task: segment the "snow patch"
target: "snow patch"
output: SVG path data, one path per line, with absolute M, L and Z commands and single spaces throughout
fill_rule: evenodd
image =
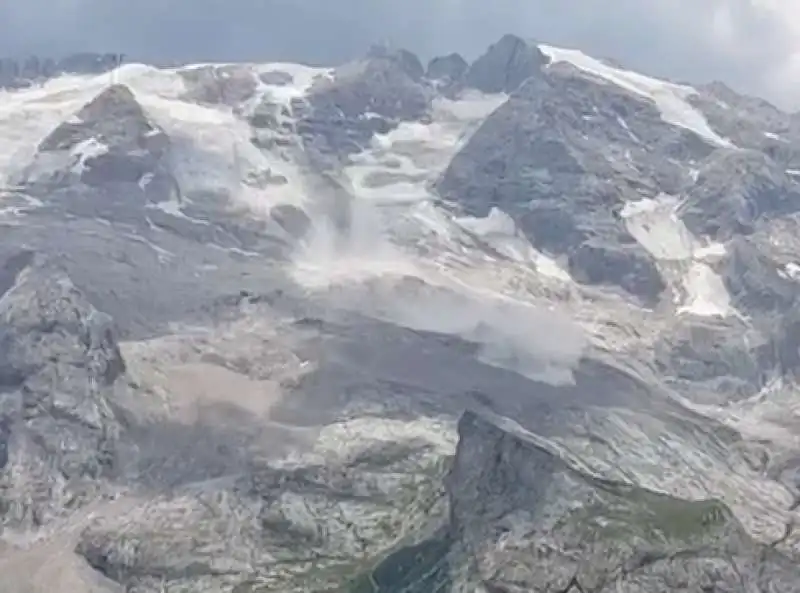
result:
M 630 234 L 657 260 L 680 261 L 691 258 L 693 254 L 693 237 L 677 214 L 677 208 L 680 202 L 678 198 L 663 194 L 655 198 L 647 198 L 633 202 L 627 202 L 620 213 Z
M 174 253 L 159 246 L 148 239 L 136 233 L 124 233 L 123 236 L 135 242 L 140 243 L 148 247 L 154 251 L 159 262 L 163 264 L 173 260 L 176 256 Z
M 142 191 L 145 191 L 150 182 L 154 179 L 154 174 L 148 172 L 141 176 L 137 183 L 137 184 Z
M 453 219 L 430 201 L 424 201 L 415 205 L 411 210 L 411 216 L 429 230 L 442 240 L 449 242 L 454 240 L 455 231 Z
M 603 79 L 628 91 L 651 100 L 658 108 L 664 121 L 670 124 L 689 130 L 713 144 L 721 147 L 730 148 L 734 146 L 730 141 L 720 136 L 712 129 L 704 116 L 686 100 L 690 97 L 697 94 L 696 90 L 689 86 L 679 85 L 608 65 L 577 50 L 558 48 L 540 44 L 539 49 L 551 59 L 552 63 L 567 62 L 586 72 Z
M 432 106 L 431 121 L 427 123 L 413 122 L 404 122 L 386 134 L 379 134 L 374 137 L 371 146 L 363 152 L 352 157 L 352 162 L 344 171 L 358 197 L 376 202 L 392 204 L 421 202 L 433 198 L 428 184 L 443 171 L 482 121 L 508 99 L 506 94 L 486 94 L 471 91 L 456 99 L 436 99 Z
M 75 163 L 71 168 L 71 172 L 76 175 L 81 175 L 84 171 L 86 167 L 86 161 L 103 155 L 108 152 L 108 146 L 99 141 L 95 138 L 90 138 L 75 145 L 71 151 L 71 155 L 77 159 Z
M 0 190 L 0 203 L 5 203 L 10 204 L 0 208 L 0 220 L 5 225 L 11 225 L 15 226 L 20 223 L 14 219 L 25 215 L 31 210 L 45 206 L 43 202 L 38 199 L 20 192 L 3 190 Z
M 712 242 L 705 245 L 696 247 L 694 251 L 694 256 L 696 259 L 707 260 L 712 260 L 720 258 L 726 255 L 727 251 L 725 245 L 721 243 Z
M 92 142 L 82 143 L 75 154 L 79 163 L 66 162 L 64 156 L 45 157 L 37 154 L 37 147 L 50 132 L 63 122 L 77 120 L 76 113 L 111 84 L 123 84 L 129 87 L 152 120 L 172 137 L 174 144 L 173 156 L 177 180 L 183 194 L 201 191 L 224 194 L 259 214 L 266 214 L 277 204 L 303 205 L 307 199 L 302 177 L 295 165 L 278 155 L 262 152 L 250 142 L 251 129 L 227 108 L 200 105 L 181 100 L 188 90 L 179 69 L 161 69 L 140 64 L 126 64 L 112 72 L 96 76 L 62 76 L 30 89 L 0 92 L 0 135 L 4 143 L 4 150 L 0 152 L 0 185 L 8 185 L 36 159 L 36 170 L 32 173 L 43 175 L 75 166 L 74 172 L 79 173 L 86 160 L 97 155 L 101 148 Z M 254 71 L 285 70 L 292 75 L 294 83 L 281 88 L 285 95 L 300 96 L 316 75 L 325 70 L 287 64 L 253 65 Z M 246 180 L 263 177 L 286 181 L 254 187 Z
M 727 316 L 733 313 L 728 292 L 722 280 L 707 264 L 700 262 L 693 262 L 686 277 L 685 286 L 687 293 L 686 303 L 678 309 L 678 313 L 687 313 L 700 316 Z
M 795 280 L 800 280 L 800 264 L 796 262 L 790 262 L 786 264 L 782 267 L 783 268 L 778 270 L 779 275 L 785 278 Z
M 186 220 L 192 223 L 204 226 L 208 226 L 211 224 L 208 221 L 191 217 L 185 214 L 182 209 L 182 205 L 180 201 L 176 199 L 172 199 L 170 200 L 146 204 L 146 208 L 153 210 L 158 210 L 168 215 Z
M 440 248 L 443 243 L 456 250 L 464 249 L 457 236 L 465 231 L 436 206 L 429 185 L 445 168 L 470 135 L 490 113 L 507 99 L 507 95 L 488 95 L 472 91 L 455 100 L 438 100 L 434 102 L 431 121 L 427 123 L 405 122 L 386 134 L 375 136 L 370 146 L 361 153 L 351 157 L 351 162 L 343 171 L 344 182 L 350 185 L 354 199 L 351 205 L 351 226 L 345 235 L 336 232 L 324 221 L 316 221 L 311 235 L 295 256 L 291 272 L 297 282 L 311 289 L 323 289 L 336 284 L 362 281 L 379 276 L 409 276 L 421 278 L 431 270 L 423 270 L 425 264 L 390 241 L 390 235 L 402 234 L 404 246 L 431 230 L 435 234 Z M 404 229 L 404 223 L 409 223 L 412 228 Z
M 776 140 L 783 140 L 783 138 L 779 135 L 775 133 L 769 132 L 764 132 L 763 135 L 768 138 Z
M 681 287 L 687 296 L 681 306 L 680 290 L 675 290 L 678 312 L 702 316 L 725 316 L 733 313 L 728 292 L 721 278 L 706 263 L 718 259 L 727 253 L 724 244 L 712 242 L 701 244 L 691 233 L 677 214 L 681 202 L 678 197 L 662 194 L 655 198 L 648 198 L 626 203 L 620 213 L 630 234 L 658 261 L 688 264 L 688 269 L 681 279 Z
M 640 140 L 632 131 L 627 123 L 623 118 L 618 116 L 617 121 L 620 125 L 628 134 L 631 139 L 635 142 L 640 142 Z M 626 151 L 626 158 L 630 160 L 630 151 Z
M 458 217 L 454 219 L 457 224 L 478 237 L 494 250 L 514 261 L 524 264 L 532 264 L 539 274 L 564 282 L 571 282 L 571 276 L 553 260 L 535 249 L 518 229 L 513 219 L 505 212 L 493 207 L 485 218 L 470 217 Z
M 498 235 L 513 236 L 517 234 L 517 228 L 513 219 L 506 213 L 496 207 L 492 207 L 486 217 L 482 218 L 468 216 L 455 219 L 460 225 L 481 237 L 487 237 L 493 235 Z
M 30 164 L 36 154 L 38 145 L 56 128 L 69 118 L 96 95 L 102 87 L 94 87 L 84 78 L 71 76 L 55 79 L 47 82 L 40 87 L 14 91 L 0 90 L 0 136 L 3 140 L 3 149 L 0 153 L 0 185 L 7 186 Z

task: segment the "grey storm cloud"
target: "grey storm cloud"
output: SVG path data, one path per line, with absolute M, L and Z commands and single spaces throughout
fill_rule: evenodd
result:
M 292 60 L 332 64 L 361 55 L 370 44 L 385 42 L 411 49 L 425 57 L 457 50 L 472 58 L 504 33 L 514 33 L 556 45 L 579 48 L 598 57 L 611 58 L 636 70 L 684 81 L 722 80 L 737 88 L 766 97 L 784 105 L 800 105 L 800 2 L 794 0 L 491 0 L 231 0 L 5 0 L 0 3 L 0 54 L 19 56 L 33 53 L 55 55 L 81 50 L 124 52 L 134 59 L 163 62 L 229 60 Z

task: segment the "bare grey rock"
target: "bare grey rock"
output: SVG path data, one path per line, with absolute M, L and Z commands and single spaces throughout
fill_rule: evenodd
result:
M 175 182 L 169 170 L 170 141 L 164 131 L 149 119 L 129 88 L 123 85 L 112 85 L 99 94 L 72 117 L 54 130 L 41 142 L 33 162 L 26 168 L 18 182 L 34 195 L 40 194 L 57 206 L 86 211 L 92 192 L 109 192 L 111 201 L 119 201 L 122 193 L 125 200 L 132 201 L 127 207 L 141 207 L 148 202 L 156 202 L 171 198 L 175 190 Z M 58 190 L 69 189 L 77 182 L 88 189 L 82 196 L 80 192 L 63 195 Z
M 753 396 L 773 377 L 775 360 L 771 355 L 772 344 L 768 334 L 755 331 L 738 321 L 712 320 L 705 321 L 692 320 L 678 323 L 671 332 L 663 336 L 656 346 L 656 365 L 676 390 L 688 397 L 706 403 L 710 402 L 720 404 Z
M 796 211 L 798 206 L 798 186 L 785 170 L 764 153 L 754 151 L 739 150 L 735 151 L 720 151 L 703 163 L 696 183 L 687 193 L 687 201 L 681 213 L 682 218 L 692 232 L 721 239 L 727 239 L 737 234 L 748 234 L 753 232 L 757 221 L 788 214 Z
M 758 242 L 750 238 L 740 236 L 729 242 L 727 248 L 728 254 L 721 266 L 724 281 L 738 309 L 753 314 L 766 314 L 786 311 L 797 302 L 797 289 L 795 283 L 785 274 L 781 274 L 779 268 L 773 260 L 760 249 Z
M 121 428 L 114 411 L 114 394 L 125 368 L 110 317 L 96 310 L 58 267 L 25 255 L 26 265 L 21 268 L 12 261 L 10 265 L 17 268 L 15 282 L 0 298 L 0 351 L 2 355 L 2 411 L 6 461 L 1 474 L 2 486 L 3 524 L 17 526 L 37 526 L 87 504 L 103 489 L 101 478 L 113 476 L 115 447 Z
M 505 35 L 472 64 L 466 74 L 466 84 L 485 92 L 493 93 L 514 91 L 527 79 L 538 74 L 543 66 L 547 64 L 549 60 L 534 43 L 529 43 L 514 35 Z
M 743 592 L 758 590 L 790 591 L 799 574 L 790 559 L 752 541 L 727 507 L 716 500 L 688 502 L 624 483 L 599 479 L 574 464 L 555 446 L 531 435 L 505 419 L 494 420 L 467 411 L 459 424 L 460 441 L 448 482 L 449 520 L 434 537 L 398 550 L 357 581 L 354 591 L 458 591 L 475 589 L 496 592 L 553 591 L 646 592 L 705 589 Z
M 791 169 L 800 162 L 800 122 L 796 116 L 782 111 L 762 98 L 740 95 L 722 83 L 715 82 L 698 87 L 699 93 L 690 99 L 691 103 L 699 107 L 711 125 L 722 134 L 733 141 L 736 146 L 758 150 L 777 163 Z
M 181 71 L 181 76 L 186 80 L 187 90 L 185 98 L 191 101 L 205 103 L 235 106 L 253 96 L 256 92 L 258 79 L 251 70 L 243 66 L 230 65 L 226 66 L 210 65 Z
M 459 204 L 466 212 L 483 217 L 490 207 L 497 207 L 514 217 L 531 242 L 540 249 L 568 257 L 571 270 L 577 278 L 588 283 L 617 285 L 632 294 L 648 300 L 656 299 L 665 286 L 650 255 L 634 240 L 614 213 L 628 199 L 634 199 L 654 187 L 681 187 L 686 181 L 678 165 L 658 159 L 660 141 L 666 151 L 683 136 L 668 128 L 659 140 L 652 131 L 664 125 L 653 108 L 638 98 L 610 86 L 598 85 L 574 69 L 558 68 L 530 79 L 490 116 L 450 164 L 437 185 L 443 196 Z M 618 156 L 626 152 L 637 162 L 637 173 L 621 172 Z M 637 126 L 642 125 L 642 140 L 631 145 L 631 134 L 639 134 Z M 633 127 L 627 129 L 618 122 L 625 116 Z
M 394 49 L 390 47 L 379 45 L 375 45 L 367 52 L 367 59 L 373 58 L 395 62 L 413 81 L 420 81 L 425 73 L 425 69 L 418 57 L 413 53 L 404 49 Z
M 122 516 L 108 517 L 82 533 L 76 549 L 97 571 L 130 590 L 150 592 L 164 585 L 178 591 L 324 591 L 343 586 L 377 550 L 388 549 L 407 536 L 412 537 L 419 525 L 445 512 L 442 484 L 447 459 L 427 442 L 399 435 L 402 440 L 359 447 L 356 442 L 352 452 L 339 460 L 329 456 L 323 466 L 308 459 L 288 466 L 251 466 L 245 475 L 202 487 L 188 487 L 134 507 Z M 170 522 L 171 529 L 163 529 L 164 522 Z
M 298 132 L 303 136 L 306 146 L 314 152 L 333 159 L 360 151 L 366 147 L 375 133 L 386 133 L 401 121 L 409 121 L 421 119 L 429 109 L 432 95 L 428 88 L 420 81 L 422 67 L 402 53 L 397 56 L 383 52 L 337 68 L 331 81 L 321 81 L 312 89 L 307 112 L 298 123 Z
M 439 56 L 431 59 L 428 64 L 426 71 L 426 75 L 429 79 L 443 81 L 450 83 L 458 83 L 464 80 L 470 64 L 458 53 L 452 53 L 445 56 Z

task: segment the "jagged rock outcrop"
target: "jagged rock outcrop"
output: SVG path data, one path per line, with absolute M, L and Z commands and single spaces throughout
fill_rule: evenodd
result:
M 160 586 L 203 593 L 232 590 L 238 593 L 319 592 L 341 589 L 366 561 L 407 538 L 415 538 L 420 525 L 444 515 L 443 479 L 447 469 L 447 453 L 452 452 L 425 438 L 422 424 L 392 430 L 392 424 L 376 418 L 330 426 L 321 434 L 320 445 L 337 448 L 294 457 L 291 462 L 250 466 L 246 474 L 188 486 L 96 522 L 82 533 L 75 550 L 99 572 L 130 591 L 156 593 Z M 348 439 L 343 456 L 337 441 L 325 438 Z M 392 439 L 387 439 L 380 431 L 387 425 Z
M 426 73 L 426 77 L 432 80 L 441 81 L 448 83 L 459 83 L 463 81 L 469 68 L 468 62 L 458 53 L 452 53 L 445 56 L 439 56 L 430 60 L 427 66 Z
M 401 70 L 407 74 L 413 80 L 419 82 L 425 74 L 425 69 L 420 60 L 415 54 L 407 50 L 401 48 L 395 49 L 391 47 L 382 45 L 373 45 L 367 53 L 367 59 L 372 59 L 387 60 L 393 62 L 399 66 Z
M 305 145 L 317 157 L 316 162 L 322 164 L 326 160 L 357 152 L 368 146 L 374 134 L 388 132 L 401 121 L 419 120 L 424 117 L 430 106 L 432 93 L 420 80 L 424 71 L 417 58 L 407 52 L 388 53 L 382 50 L 376 54 L 336 69 L 331 80 L 322 80 L 313 87 L 308 98 L 308 109 L 296 126 L 298 131 L 303 137 Z
M 737 235 L 753 233 L 756 222 L 796 212 L 800 206 L 800 184 L 782 167 L 765 154 L 752 150 L 720 151 L 704 162 L 698 173 L 697 181 L 687 192 L 687 198 L 681 212 L 681 217 L 689 229 L 697 235 L 707 235 L 723 241 Z
M 774 161 L 790 169 L 796 168 L 800 162 L 800 120 L 795 115 L 782 111 L 764 99 L 739 94 L 723 83 L 714 82 L 697 87 L 698 92 L 689 98 L 690 103 L 700 109 L 712 127 L 731 140 L 738 147 L 761 151 Z
M 784 312 L 791 308 L 797 300 L 797 284 L 788 274 L 782 272 L 773 260 L 759 248 L 758 242 L 749 237 L 739 236 L 726 243 L 726 255 L 719 266 L 723 280 L 737 310 L 753 315 L 761 315 Z
M 194 102 L 225 105 L 235 107 L 254 95 L 258 85 L 258 78 L 252 70 L 243 65 L 207 65 L 190 69 L 184 69 L 179 72 L 186 82 L 187 90 L 184 96 L 186 100 Z
M 640 98 L 613 86 L 599 85 L 575 68 L 559 66 L 528 80 L 505 104 L 492 113 L 450 164 L 437 185 L 440 193 L 474 216 L 484 216 L 494 206 L 511 215 L 534 246 L 551 253 L 567 256 L 572 276 L 584 283 L 614 285 L 647 300 L 655 300 L 665 286 L 651 256 L 630 236 L 623 223 L 613 212 L 628 200 L 635 200 L 659 187 L 678 191 L 688 180 L 677 162 L 659 157 L 686 136 L 662 122 L 656 109 Z M 627 155 L 635 164 L 634 168 L 621 166 L 621 155 Z M 631 134 L 642 141 L 631 143 Z M 618 123 L 623 116 L 629 123 Z
M 705 320 L 684 319 L 677 322 L 671 330 L 663 335 L 655 345 L 655 361 L 659 371 L 676 391 L 691 399 L 704 403 L 721 404 L 753 396 L 773 378 L 777 362 L 773 354 L 773 346 L 768 333 L 759 331 L 737 320 L 715 319 Z
M 657 593 L 681 590 L 720 590 L 742 593 L 765 590 L 792 592 L 800 572 L 790 560 L 768 547 L 754 543 L 726 506 L 716 500 L 686 501 L 624 483 L 603 480 L 588 474 L 566 451 L 520 428 L 511 421 L 466 412 L 459 423 L 459 445 L 447 483 L 450 506 L 449 520 L 433 537 L 394 552 L 356 582 L 351 590 L 365 593 L 405 591 L 412 592 L 477 590 L 504 593 L 520 593 L 533 591 Z
M 111 477 L 115 470 L 115 447 L 122 427 L 114 411 L 114 393 L 125 370 L 125 364 L 116 341 L 114 325 L 110 317 L 96 310 L 58 267 L 24 251 L 3 265 L 3 275 L 14 280 L 0 296 L 0 409 L 5 456 L 0 473 L 0 504 L 2 508 L 2 523 L 6 525 L 35 527 L 74 511 L 96 497 L 103 487 L 102 479 Z
M 529 43 L 514 35 L 505 35 L 472 64 L 466 74 L 466 85 L 488 93 L 511 92 L 520 87 L 523 82 L 532 76 L 536 76 L 549 61 L 548 59 L 535 44 Z
M 158 201 L 171 193 L 174 182 L 170 174 L 168 162 L 170 142 L 165 132 L 150 120 L 130 89 L 123 85 L 112 85 L 103 91 L 81 109 L 69 120 L 60 125 L 39 144 L 35 158 L 23 173 L 19 183 L 36 192 L 36 186 L 43 186 L 43 191 L 48 192 L 76 181 L 95 189 L 112 188 L 116 191 L 138 188 L 142 203 L 147 200 Z

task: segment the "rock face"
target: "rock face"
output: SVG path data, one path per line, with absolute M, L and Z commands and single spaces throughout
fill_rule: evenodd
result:
M 367 52 L 367 59 L 374 59 L 385 60 L 393 62 L 409 76 L 413 81 L 421 81 L 425 73 L 425 69 L 418 57 L 410 51 L 402 49 L 394 49 L 384 46 L 374 46 Z
M 712 319 L 702 323 L 679 323 L 669 335 L 665 335 L 656 346 L 656 363 L 677 391 L 696 398 L 702 393 L 716 403 L 749 397 L 756 391 L 764 387 L 773 376 L 776 361 L 772 355 L 773 344 L 767 334 L 755 331 L 741 323 L 735 324 Z
M 458 202 L 470 214 L 483 216 L 494 206 L 514 216 L 533 245 L 547 252 L 567 256 L 571 275 L 587 283 L 616 285 L 630 293 L 652 301 L 666 288 L 651 255 L 632 237 L 614 212 L 628 199 L 637 199 L 639 188 L 667 184 L 676 189 L 682 185 L 680 168 L 658 158 L 660 143 L 668 151 L 679 133 L 661 124 L 656 110 L 636 97 L 610 86 L 598 86 L 575 68 L 560 67 L 527 79 L 505 104 L 495 111 L 451 162 L 437 186 L 443 196 Z M 621 184 L 617 178 L 619 165 L 614 155 L 629 151 L 638 172 Z M 617 122 L 621 113 L 633 114 L 642 127 L 629 132 Z M 643 141 L 629 149 L 631 134 L 641 134 Z M 658 140 L 654 131 L 663 128 L 664 135 Z
M 535 44 L 531 44 L 513 35 L 505 35 L 496 43 L 491 46 L 486 53 L 473 63 L 466 74 L 466 83 L 470 86 L 489 93 L 510 92 L 518 88 L 524 81 L 538 73 L 548 60 Z
M 115 472 L 115 446 L 121 426 L 114 412 L 113 393 L 125 369 L 111 319 L 91 306 L 63 272 L 28 252 L 23 252 L 5 263 L 2 274 L 10 279 L 0 299 L 0 383 L 2 390 L 3 463 L 0 486 L 4 525 L 37 526 L 69 513 L 93 499 L 104 478 L 109 479 Z
M 18 183 L 34 194 L 39 194 L 45 199 L 78 209 L 90 207 L 88 201 L 97 202 L 93 196 L 97 192 L 107 196 L 106 209 L 143 207 L 146 203 L 163 201 L 171 198 L 176 188 L 169 166 L 170 142 L 166 134 L 147 117 L 130 89 L 123 85 L 112 85 L 98 95 L 71 118 L 59 126 L 40 143 L 34 160 L 23 172 Z M 85 192 L 70 191 L 77 186 L 85 187 Z
M 503 419 L 492 419 L 468 411 L 459 422 L 460 441 L 448 480 L 449 521 L 431 538 L 393 553 L 357 583 L 353 591 L 388 591 L 475 590 L 501 592 L 545 591 L 664 592 L 679 590 L 720 590 L 742 592 L 770 587 L 774 591 L 792 591 L 799 572 L 789 559 L 752 541 L 724 504 L 713 500 L 689 502 L 622 483 L 607 481 L 591 476 L 564 457 L 568 455 Z
M 430 106 L 431 92 L 419 81 L 424 71 L 417 57 L 407 52 L 389 52 L 384 49 L 376 49 L 364 60 L 345 65 L 336 70 L 331 80 L 321 82 L 313 88 L 308 100 L 308 112 L 299 122 L 298 127 L 307 147 L 322 157 L 318 160 L 356 153 L 364 149 L 375 133 L 386 133 L 402 121 L 415 121 L 425 116 Z
M 699 173 L 697 183 L 688 193 L 686 205 L 682 217 L 693 232 L 723 240 L 739 235 L 752 233 L 758 220 L 762 220 L 796 212 L 798 207 L 798 191 L 795 181 L 786 173 L 784 168 L 764 154 L 754 151 L 720 153 L 709 159 Z
M 243 66 L 222 66 L 210 65 L 180 72 L 189 89 L 185 97 L 189 100 L 204 103 L 227 105 L 233 107 L 250 98 L 256 90 L 258 79 L 253 72 Z
M 429 79 L 436 80 L 445 81 L 449 83 L 458 83 L 462 81 L 466 75 L 469 68 L 468 62 L 459 54 L 452 53 L 445 56 L 441 56 L 431 59 L 427 66 L 426 75 Z
M 780 271 L 759 248 L 757 242 L 747 237 L 739 236 L 728 243 L 728 256 L 721 264 L 723 279 L 738 309 L 763 314 L 785 312 L 796 303 L 796 286 L 790 277 Z
M 394 434 L 399 439 L 392 442 L 381 438 L 365 446 L 354 441 L 347 454 L 337 460 L 328 453 L 324 462 L 313 453 L 287 465 L 251 467 L 247 475 L 203 488 L 187 488 L 99 522 L 82 533 L 76 551 L 102 574 L 134 591 L 152 591 L 165 581 L 177 589 L 208 592 L 223 590 L 250 591 L 325 591 L 344 586 L 363 561 L 377 550 L 390 548 L 407 536 L 413 537 L 416 526 L 446 511 L 440 485 L 446 470 L 441 451 L 431 443 L 418 440 L 412 435 Z M 330 432 L 356 439 L 367 437 L 365 424 L 356 422 Z M 173 526 L 168 531 L 161 527 L 167 520 Z

